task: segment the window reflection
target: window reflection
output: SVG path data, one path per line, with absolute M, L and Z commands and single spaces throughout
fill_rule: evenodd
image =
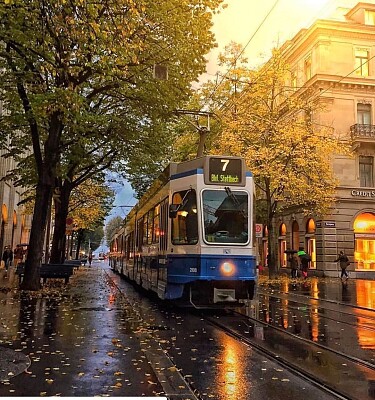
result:
M 363 309 L 361 310 L 356 310 L 357 315 L 357 321 L 359 325 L 357 327 L 357 332 L 359 344 L 363 349 L 374 350 L 375 348 L 375 336 L 373 332 L 375 328 L 375 322 L 372 317 L 373 311 L 367 311 Z M 356 288 L 357 302 L 358 306 L 371 309 L 372 310 L 375 308 L 375 281 L 358 280 L 354 283 L 356 283 Z
M 207 242 L 214 243 L 247 243 L 249 237 L 248 214 L 248 194 L 243 191 L 233 191 L 229 189 L 227 191 L 219 190 L 205 190 L 203 193 L 204 232 L 204 237 Z

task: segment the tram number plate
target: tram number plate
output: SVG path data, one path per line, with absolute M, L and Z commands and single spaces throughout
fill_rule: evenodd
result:
M 198 268 L 196 267 L 190 267 L 190 273 L 197 273 L 198 272 Z

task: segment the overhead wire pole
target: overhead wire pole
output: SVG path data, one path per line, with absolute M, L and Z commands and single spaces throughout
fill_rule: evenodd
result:
M 197 157 L 203 156 L 204 152 L 204 147 L 207 136 L 210 131 L 210 117 L 217 115 L 212 112 L 203 111 L 197 110 L 177 110 L 174 112 L 178 115 L 191 115 L 195 117 L 194 121 L 187 118 L 183 118 L 190 124 L 198 131 L 199 135 L 199 141 L 197 153 Z M 199 117 L 206 117 L 206 124 L 202 125 L 200 124 Z

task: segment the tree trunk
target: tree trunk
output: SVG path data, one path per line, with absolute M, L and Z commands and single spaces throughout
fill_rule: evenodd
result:
M 61 111 L 57 110 L 50 115 L 48 135 L 44 143 L 44 151 L 42 151 L 40 146 L 42 139 L 39 131 L 38 124 L 33 114 L 26 90 L 20 80 L 17 85 L 19 95 L 23 105 L 30 127 L 30 131 L 38 177 L 32 223 L 27 256 L 25 264 L 25 272 L 23 281 L 21 285 L 21 290 L 40 290 L 40 268 L 43 252 L 45 234 L 56 176 L 56 167 L 60 158 L 60 153 L 59 149 L 63 127 Z
M 269 278 L 272 279 L 277 278 L 279 274 L 279 271 L 277 263 L 277 257 L 276 232 L 273 225 L 273 218 L 269 218 L 267 223 L 268 231 L 268 258 Z
M 61 186 L 60 195 L 59 199 L 56 201 L 55 212 L 55 226 L 53 235 L 51 252 L 50 263 L 63 263 L 65 259 L 66 241 L 66 221 L 68 216 L 69 210 L 69 201 L 71 192 L 73 187 L 69 181 L 65 180 L 63 185 Z
M 44 240 L 49 208 L 52 198 L 53 186 L 50 184 L 46 184 L 38 183 L 36 190 L 36 194 L 31 231 L 27 255 L 25 263 L 25 274 L 21 285 L 21 289 L 35 291 L 40 289 L 40 268 L 43 252 Z M 47 181 L 51 181 L 51 179 L 47 179 Z
M 80 228 L 77 232 L 77 243 L 75 259 L 79 259 L 80 250 L 84 235 L 84 229 Z

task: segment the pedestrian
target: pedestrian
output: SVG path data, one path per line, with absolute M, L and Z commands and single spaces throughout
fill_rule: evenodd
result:
M 23 256 L 24 254 L 23 247 L 19 245 L 18 244 L 14 250 L 14 266 L 16 267 L 19 263 L 23 261 Z
M 11 264 L 13 260 L 13 251 L 12 251 L 10 246 L 6 246 L 4 249 L 3 256 L 2 254 L 2 259 L 4 262 L 4 264 L 7 271 L 8 269 Z
M 291 278 L 297 278 L 298 276 L 299 261 L 297 255 L 295 254 L 291 254 L 289 258 L 289 260 L 291 268 Z
M 350 264 L 350 262 L 347 255 L 343 252 L 345 251 L 340 251 L 338 258 L 334 261 L 339 263 L 341 269 L 341 273 L 340 277 L 342 281 L 344 277 L 345 276 L 347 280 L 349 277 L 348 273 L 346 270 L 347 268 Z
M 303 248 L 301 246 L 297 254 L 299 258 L 300 264 L 300 268 L 303 276 L 305 280 L 306 279 L 308 275 L 308 269 L 309 263 L 311 260 L 311 256 L 305 252 Z
M 91 249 L 90 249 L 88 257 L 89 267 L 91 267 L 92 260 L 93 258 L 93 254 Z

